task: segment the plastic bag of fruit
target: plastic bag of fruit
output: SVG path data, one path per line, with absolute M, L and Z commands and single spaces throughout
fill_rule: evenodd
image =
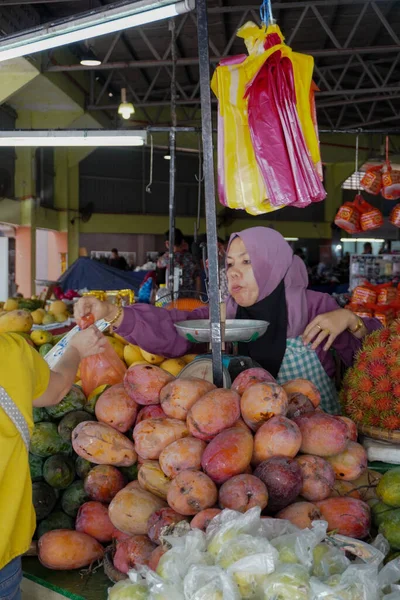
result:
M 88 357 L 82 360 L 80 364 L 80 373 L 83 390 L 87 398 L 97 387 L 103 385 L 114 385 L 122 382 L 127 368 L 110 344 L 108 344 L 106 350 L 101 354 Z M 93 315 L 88 315 L 80 320 L 78 324 L 81 329 L 85 329 L 95 323 Z
M 294 533 L 283 535 L 271 541 L 272 546 L 279 552 L 279 562 L 289 564 L 298 563 L 310 570 L 313 564 L 313 556 L 314 548 L 325 539 L 327 531 L 327 523 L 324 521 L 313 521 L 311 529 L 305 529 Z
M 202 566 L 192 565 L 185 578 L 184 583 L 184 590 L 185 600 L 241 600 L 242 597 L 237 586 L 226 572 L 218 566 Z
M 266 578 L 263 590 L 263 600 L 310 600 L 310 577 L 307 568 L 301 565 L 295 564 L 282 564 L 277 567 L 275 571 Z
M 146 581 L 135 571 L 131 571 L 127 580 L 120 581 L 108 590 L 108 600 L 148 600 L 149 596 L 149 590 Z
M 398 585 L 400 582 L 400 559 L 394 559 L 385 565 L 379 573 L 378 578 L 378 583 L 380 590 L 384 593 L 390 593 L 396 591 L 398 595 L 396 599 L 400 599 L 400 585 Z
M 184 579 L 189 570 L 192 565 L 203 565 L 207 566 L 213 564 L 213 560 L 211 556 L 206 553 L 206 541 L 205 534 L 201 531 L 196 529 L 191 531 L 186 535 L 182 537 L 165 536 L 165 540 L 173 547 L 162 555 L 158 564 L 157 571 L 158 575 L 166 581 L 169 581 L 175 584 Z
M 254 536 L 258 536 L 262 535 L 261 520 L 260 515 L 262 510 L 258 507 L 254 507 L 243 514 L 232 510 L 225 509 L 213 519 L 208 526 L 206 532 L 207 552 L 216 558 L 226 542 L 235 541 L 238 536 L 242 534 L 248 534 Z
M 364 564 L 351 564 L 342 575 L 334 575 L 328 578 L 323 582 L 313 577 L 310 580 L 312 595 L 313 600 L 379 600 L 380 596 L 378 580 L 378 571 L 376 565 Z

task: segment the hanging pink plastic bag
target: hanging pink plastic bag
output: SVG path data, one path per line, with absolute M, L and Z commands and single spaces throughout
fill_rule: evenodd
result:
M 82 360 L 80 364 L 80 373 L 82 384 L 82 388 L 86 397 L 87 397 L 98 387 L 102 385 L 112 385 L 122 383 L 127 369 L 125 365 L 110 344 L 107 344 L 105 351 L 100 354 L 88 357 Z M 88 315 L 80 320 L 78 324 L 81 329 L 85 329 L 94 323 L 94 319 L 93 315 Z

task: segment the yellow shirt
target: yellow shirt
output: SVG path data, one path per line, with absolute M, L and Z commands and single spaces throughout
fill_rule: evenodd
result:
M 0 570 L 16 557 L 26 552 L 30 545 L 36 524 L 35 514 L 32 503 L 32 488 L 27 451 L 20 433 L 1 407 L 0 409 Z M 47 388 L 50 376 L 49 367 L 37 351 L 32 348 L 23 337 L 17 334 L 0 333 L 0 383 L 25 417 L 31 434 L 33 427 L 33 400 L 43 394 Z

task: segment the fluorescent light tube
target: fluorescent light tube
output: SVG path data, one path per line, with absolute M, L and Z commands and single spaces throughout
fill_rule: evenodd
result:
M 297 237 L 285 237 L 283 238 L 287 241 L 295 242 L 299 240 L 299 238 Z
M 145 144 L 147 137 L 146 131 L 140 130 L 123 130 L 119 131 L 97 130 L 92 130 L 82 131 L 78 130 L 54 131 L 26 130 L 28 131 L 0 131 L 0 147 L 94 147 L 121 147 L 142 146 Z
M 53 48 L 128 29 L 134 27 L 169 18 L 188 12 L 194 9 L 195 0 L 182 0 L 175 2 L 168 0 L 142 0 L 138 2 L 123 3 L 119 6 L 106 10 L 85 13 L 82 17 L 74 19 L 63 19 L 49 25 L 29 30 L 20 34 L 15 34 L 1 38 L 0 45 L 0 62 Z
M 384 239 L 366 238 L 341 238 L 341 240 L 340 241 L 344 243 L 357 242 L 383 243 L 385 241 Z

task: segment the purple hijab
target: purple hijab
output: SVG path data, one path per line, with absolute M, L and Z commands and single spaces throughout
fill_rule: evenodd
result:
M 288 324 L 287 329 L 287 338 L 295 338 L 303 333 L 308 323 L 308 309 L 306 292 L 308 284 L 308 274 L 303 260 L 293 255 L 293 251 L 281 234 L 270 228 L 262 227 L 254 227 L 231 235 L 228 246 L 227 253 L 232 242 L 236 237 L 240 237 L 245 245 L 251 261 L 254 273 L 259 289 L 258 301 L 262 300 L 271 294 L 276 289 L 280 282 L 284 280 L 287 309 Z M 230 295 L 227 301 L 227 318 L 235 318 L 238 305 Z

